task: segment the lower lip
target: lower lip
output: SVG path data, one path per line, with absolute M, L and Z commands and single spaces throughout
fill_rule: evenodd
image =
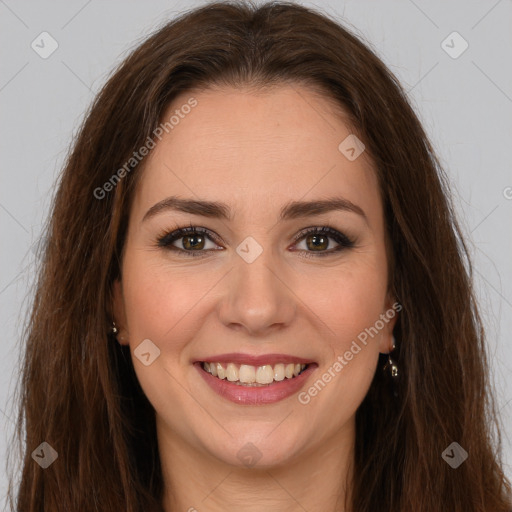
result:
M 290 379 L 286 378 L 282 381 L 275 382 L 266 386 L 256 387 L 238 385 L 224 379 L 222 380 L 212 375 L 202 368 L 202 362 L 196 362 L 194 365 L 208 385 L 219 395 L 235 403 L 243 405 L 260 405 L 274 403 L 284 399 L 298 392 L 303 386 L 310 375 L 319 366 L 315 363 L 309 364 L 307 368 L 298 376 Z

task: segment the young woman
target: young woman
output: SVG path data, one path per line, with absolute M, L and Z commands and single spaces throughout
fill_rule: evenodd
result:
M 290 3 L 213 3 L 186 13 L 157 31 L 125 60 L 97 97 L 78 136 L 63 173 L 48 227 L 47 241 L 30 323 L 27 327 L 19 419 L 23 450 L 21 481 L 11 505 L 16 511 L 244 511 L 401 512 L 502 512 L 511 510 L 510 486 L 500 466 L 498 418 L 490 389 L 484 336 L 471 283 L 471 268 L 438 160 L 399 83 L 374 54 L 339 24 L 312 10 Z

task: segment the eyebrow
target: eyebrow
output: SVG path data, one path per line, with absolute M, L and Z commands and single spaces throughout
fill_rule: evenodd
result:
M 176 196 L 170 196 L 152 206 L 145 214 L 142 220 L 142 223 L 160 213 L 171 210 L 212 218 L 224 219 L 230 222 L 233 218 L 233 214 L 229 206 L 224 203 L 200 200 L 186 199 L 180 198 Z M 280 213 L 280 220 L 282 221 L 318 215 L 334 211 L 346 211 L 358 214 L 368 223 L 368 220 L 363 210 L 359 206 L 344 198 L 340 197 L 333 197 L 328 199 L 323 199 L 308 201 L 292 201 L 286 204 L 282 209 Z

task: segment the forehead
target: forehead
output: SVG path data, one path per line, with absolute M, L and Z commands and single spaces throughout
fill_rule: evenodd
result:
M 163 135 L 146 159 L 134 206 L 144 208 L 169 195 L 176 195 L 221 201 L 233 206 L 239 217 L 253 215 L 255 205 L 264 212 L 277 211 L 286 201 L 345 195 L 352 201 L 371 206 L 372 201 L 379 202 L 376 177 L 371 161 L 364 152 L 354 161 L 349 161 L 340 150 L 338 145 L 353 133 L 332 102 L 310 89 L 298 86 L 285 85 L 262 91 L 224 87 L 180 94 L 172 103 L 163 118 L 163 122 L 173 117 L 172 129 Z M 191 97 L 196 105 L 192 108 L 183 108 L 193 103 Z

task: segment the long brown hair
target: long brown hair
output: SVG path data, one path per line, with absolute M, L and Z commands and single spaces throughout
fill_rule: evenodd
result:
M 127 347 L 120 346 L 108 331 L 112 318 L 112 282 L 118 278 L 130 203 L 143 165 L 132 162 L 115 185 L 106 190 L 105 184 L 153 134 L 170 102 L 180 93 L 216 85 L 261 87 L 290 83 L 309 85 L 343 108 L 374 161 L 379 180 L 392 256 L 391 288 L 403 307 L 395 329 L 399 382 L 394 386 L 380 369 L 356 415 L 356 442 L 351 510 L 358 512 L 441 512 L 510 512 L 510 485 L 501 469 L 499 424 L 491 389 L 483 330 L 472 288 L 471 264 L 449 198 L 446 179 L 430 143 L 401 86 L 381 61 L 354 35 L 319 12 L 285 1 L 258 6 L 245 2 L 211 3 L 181 15 L 155 32 L 120 65 L 94 101 L 70 152 L 53 202 L 31 315 L 24 335 L 25 349 L 19 389 L 18 442 L 21 470 L 15 505 L 12 480 L 9 495 L 12 511 L 27 512 L 65 510 L 138 512 L 161 509 L 163 483 L 157 447 L 154 412 L 138 383 Z M 30 456 L 44 440 L 58 452 L 58 460 L 44 470 Z M 440 455 L 453 442 L 459 443 L 470 456 L 455 470 Z

